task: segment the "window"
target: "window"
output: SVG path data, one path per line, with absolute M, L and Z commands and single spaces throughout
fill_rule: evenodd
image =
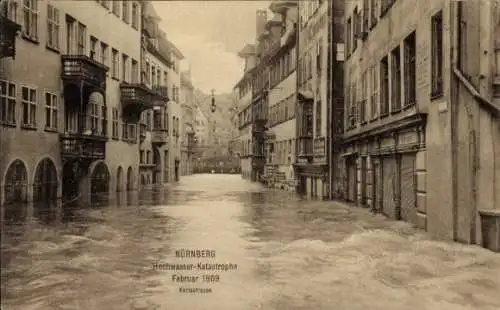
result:
M 86 26 L 80 23 L 78 23 L 77 42 L 77 54 L 80 55 L 86 55 Z
M 378 118 L 379 110 L 379 74 L 377 70 L 378 66 L 374 65 L 371 70 L 372 86 L 372 91 L 370 103 L 371 105 L 370 112 L 371 110 L 371 119 L 373 120 L 377 118 Z
M 46 117 L 45 128 L 48 129 L 57 129 L 58 127 L 58 97 L 54 94 L 47 92 L 45 92 L 45 109 Z
M 12 21 L 19 23 L 18 16 L 18 2 L 14 1 L 8 1 L 7 6 L 7 17 Z
M 401 63 L 400 50 L 399 46 L 391 52 L 391 101 L 391 112 L 397 112 L 401 110 Z
M 378 9 L 378 4 L 379 0 L 371 0 L 371 10 L 370 23 L 370 27 L 374 27 L 377 23 L 378 18 L 379 14 Z
M 167 71 L 164 71 L 163 78 L 163 86 L 168 86 L 168 75 Z
M 128 74 L 128 69 L 127 71 L 128 63 L 128 56 L 124 54 L 122 54 L 122 68 L 121 72 L 122 74 L 122 78 L 121 78 L 123 82 L 127 82 L 129 81 Z
M 404 41 L 404 78 L 405 96 L 404 103 L 405 107 L 412 105 L 416 103 L 416 35 L 413 31 Z
M 132 5 L 132 27 L 136 29 L 138 29 L 139 19 L 138 21 L 139 12 L 139 8 L 137 3 L 133 2 Z
M 360 10 L 357 6 L 354 11 L 353 20 L 353 42 L 352 40 L 353 46 L 353 51 L 355 51 L 357 47 L 357 40 L 361 38 L 361 30 L 362 22 Z
M 5 124 L 9 124 L 14 125 L 16 122 L 16 115 L 15 111 L 16 107 L 16 85 L 17 84 L 5 81 L 0 81 L 0 121 Z
M 321 136 L 322 116 L 322 104 L 321 100 L 317 100 L 316 103 L 316 136 Z
M 139 72 L 138 71 L 138 62 L 134 59 L 132 59 L 131 62 L 131 82 L 133 83 L 137 83 L 138 81 Z
M 360 123 L 364 124 L 367 120 L 367 86 L 368 82 L 367 78 L 368 76 L 367 72 L 362 73 L 361 86 L 361 92 L 360 105 L 360 109 L 359 113 Z
M 369 1 L 371 0 L 363 0 L 363 13 L 362 30 L 363 32 L 367 32 L 369 29 L 369 19 L 370 15 L 369 6 Z
M 380 116 L 384 116 L 388 114 L 389 110 L 389 78 L 388 59 L 386 55 L 381 61 L 380 68 Z
M 431 88 L 432 86 L 431 95 L 432 97 L 436 97 L 443 94 L 443 36 L 442 29 L 443 25 L 442 14 L 441 10 L 432 17 L 431 50 L 432 55 L 431 66 Z
M 60 46 L 59 45 L 59 33 L 60 29 L 59 10 L 48 3 L 47 8 L 47 46 L 54 49 L 59 50 Z
M 90 58 L 94 59 L 94 60 L 96 59 L 98 54 L 97 55 L 98 42 L 97 38 L 96 38 L 92 36 L 90 38 Z
M 36 118 L 37 96 L 37 89 L 24 86 L 22 88 L 22 99 L 23 115 L 23 119 L 22 126 L 35 127 L 36 125 Z
M 167 111 L 165 108 L 164 113 L 165 113 L 164 116 L 164 128 L 166 131 L 168 136 L 169 130 L 169 116 Z
M 103 105 L 101 107 L 101 126 L 102 130 L 101 132 L 102 136 L 107 137 L 108 135 L 108 125 L 107 110 L 107 106 Z
M 157 82 L 156 75 L 156 70 L 155 66 L 152 65 L 151 68 L 151 75 L 152 73 L 151 81 L 151 85 L 154 86 L 156 85 L 156 80 Z
M 114 139 L 118 139 L 119 137 L 119 112 L 117 108 L 113 108 L 112 111 L 112 138 Z
M 317 44 L 316 62 L 317 74 L 320 75 L 321 75 L 322 63 L 322 49 L 323 47 L 322 40 L 320 39 Z
M 140 163 L 143 164 L 144 162 L 144 150 L 140 150 Z
M 113 0 L 112 10 L 113 14 L 114 14 L 119 17 L 120 13 L 120 1 L 116 0 Z
M 346 32 L 345 36 L 346 40 L 347 56 L 351 56 L 350 55 L 352 51 L 351 37 L 352 35 L 352 23 L 351 18 L 348 18 L 347 23 Z
M 97 102 L 93 102 L 91 105 L 90 120 L 91 126 L 91 130 L 93 135 L 99 135 L 99 125 L 100 115 L 99 117 L 100 112 L 99 105 Z
M 23 0 L 23 21 L 24 23 L 23 34 L 28 37 L 34 40 L 38 40 L 38 0 Z
M 116 79 L 118 79 L 119 72 L 118 67 L 119 66 L 118 51 L 114 49 L 112 49 L 112 64 L 111 68 L 112 72 L 112 77 Z
M 107 66 L 108 64 L 108 51 L 109 53 L 108 45 L 102 42 L 101 41 L 100 47 L 101 45 L 101 54 L 100 52 L 101 63 Z
M 122 1 L 122 20 L 127 23 L 129 23 L 129 2 L 127 1 Z
M 157 71 L 157 76 L 156 74 L 157 78 L 156 85 L 160 86 L 161 84 L 161 71 L 159 68 Z

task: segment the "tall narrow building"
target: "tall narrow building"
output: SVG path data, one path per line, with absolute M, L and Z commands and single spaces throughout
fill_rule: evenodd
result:
M 329 116 L 328 110 L 329 106 L 329 84 L 330 74 L 328 64 L 330 33 L 329 25 L 330 13 L 330 1 L 316 0 L 318 1 L 298 1 L 299 15 L 298 25 L 299 29 L 297 45 L 298 56 L 297 71 L 297 87 L 296 134 L 297 138 L 296 153 L 297 160 L 294 165 L 297 181 L 297 192 L 315 198 L 328 198 L 330 194 L 328 158 Z
M 345 78 L 346 99 L 344 144 L 341 163 L 344 167 L 343 195 L 345 199 L 383 213 L 392 218 L 408 221 L 436 235 L 463 242 L 481 244 L 492 249 L 500 250 L 500 239 L 490 223 L 500 219 L 500 130 L 499 124 L 500 104 L 499 81 L 500 45 L 500 8 L 497 1 L 457 1 L 435 0 L 411 1 L 397 0 L 385 1 L 360 1 L 347 1 L 345 10 L 346 32 L 345 45 L 346 49 Z
M 294 150 L 296 141 L 296 122 L 295 118 L 296 92 L 296 51 L 297 31 L 296 24 L 298 16 L 297 9 L 297 1 L 271 1 L 270 9 L 275 15 L 268 25 L 269 31 L 275 31 L 281 38 L 274 43 L 269 61 L 270 74 L 269 79 L 269 95 L 268 114 L 266 130 L 266 161 L 264 173 L 264 180 L 269 186 L 294 191 L 296 182 L 293 165 L 296 159 Z

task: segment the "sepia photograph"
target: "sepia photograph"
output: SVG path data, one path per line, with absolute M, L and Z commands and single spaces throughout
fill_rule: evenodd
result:
M 0 310 L 500 310 L 500 0 L 15 0 L 0 0 Z

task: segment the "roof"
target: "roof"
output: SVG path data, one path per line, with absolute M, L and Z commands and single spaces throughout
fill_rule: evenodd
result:
M 246 44 L 243 48 L 243 49 L 238 52 L 238 56 L 244 58 L 253 55 L 255 55 L 255 46 L 252 44 Z
M 175 44 L 170 41 L 169 40 L 165 38 L 165 40 L 166 40 L 170 50 L 181 60 L 185 58 L 184 56 L 180 51 L 175 45 Z
M 143 15 L 156 20 L 159 21 L 161 20 L 161 17 L 159 16 L 154 8 L 153 4 L 149 1 L 143 1 Z

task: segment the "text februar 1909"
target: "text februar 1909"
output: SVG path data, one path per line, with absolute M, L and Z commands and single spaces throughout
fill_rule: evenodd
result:
M 175 261 L 167 262 L 159 262 L 153 263 L 153 269 L 161 271 L 167 271 L 172 282 L 178 284 L 178 293 L 204 294 L 213 292 L 214 285 L 223 280 L 223 275 L 228 272 L 234 271 L 238 269 L 238 265 L 230 262 L 222 262 L 217 260 L 216 251 L 208 249 L 179 249 L 175 251 Z M 182 263 L 181 260 L 188 260 L 191 261 Z

